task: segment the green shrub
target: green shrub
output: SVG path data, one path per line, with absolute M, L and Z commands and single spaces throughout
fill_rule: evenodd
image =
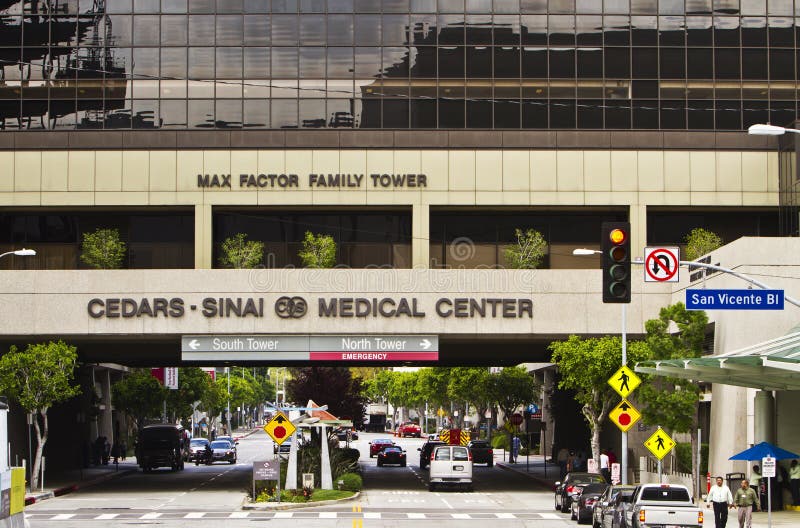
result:
M 495 449 L 501 449 L 510 450 L 510 442 L 509 438 L 507 434 L 500 434 L 492 437 L 492 447 Z
M 362 490 L 363 482 L 361 476 L 357 474 L 353 473 L 346 473 L 339 477 L 337 483 L 342 481 L 340 490 L 351 491 L 356 492 Z

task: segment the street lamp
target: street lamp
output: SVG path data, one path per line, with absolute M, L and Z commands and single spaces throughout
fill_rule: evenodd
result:
M 761 135 L 772 136 L 783 135 L 788 132 L 791 133 L 800 134 L 800 130 L 772 125 L 766 124 L 753 124 L 748 129 L 748 135 Z
M 583 248 L 577 248 L 579 249 L 574 249 L 572 253 L 575 256 L 583 256 L 597 254 L 603 253 L 602 252 L 598 250 L 594 250 Z
M 0 406 L 0 445 L 7 446 L 7 434 L 8 436 L 7 421 L 8 405 L 4 400 Z M 22 249 L 7 252 L 0 254 L 0 258 L 10 255 L 21 256 L 36 256 L 36 250 L 23 248 Z M 5 471 L 9 468 L 8 451 L 4 448 L 0 450 L 0 471 Z M 31 457 L 32 451 L 30 445 L 31 433 L 29 424 L 28 428 L 29 450 L 29 460 Z M 29 482 L 30 480 L 30 472 L 29 474 Z

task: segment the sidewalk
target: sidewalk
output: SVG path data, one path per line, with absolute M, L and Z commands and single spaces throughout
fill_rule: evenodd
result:
M 515 464 L 507 463 L 508 453 L 498 449 L 495 453 L 495 465 L 505 470 L 513 471 L 519 474 L 527 475 L 531 479 L 547 489 L 553 490 L 556 482 L 559 478 L 559 465 L 551 463 L 545 464 L 543 455 L 530 455 L 530 462 L 526 464 L 526 457 L 520 456 Z M 771 526 L 776 527 L 800 526 L 800 511 L 772 511 Z M 764 512 L 754 512 L 752 519 L 752 528 L 768 528 L 768 514 Z M 704 528 L 714 528 L 713 510 L 705 508 L 704 503 Z M 736 510 L 730 510 L 726 528 L 738 528 Z
M 82 488 L 88 487 L 138 471 L 138 464 L 134 456 L 127 458 L 116 465 L 110 462 L 106 465 L 99 465 L 75 470 L 45 472 L 43 489 L 39 488 L 26 493 L 25 503 L 28 505 L 72 492 Z M 232 434 L 239 438 L 247 437 L 259 428 L 252 429 L 238 429 Z

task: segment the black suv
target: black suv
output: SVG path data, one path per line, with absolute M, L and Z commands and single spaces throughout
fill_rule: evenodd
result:
M 446 445 L 446 443 L 440 440 L 431 440 L 423 444 L 421 448 L 417 448 L 420 453 L 420 460 L 419 465 L 421 469 L 427 468 L 430 464 L 430 458 L 433 451 L 434 447 L 442 445 Z
M 493 466 L 493 450 L 488 441 L 482 440 L 472 440 L 467 445 L 472 455 L 473 463 L 486 463 L 488 468 Z

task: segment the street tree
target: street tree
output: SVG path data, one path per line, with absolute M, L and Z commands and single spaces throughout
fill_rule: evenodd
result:
M 161 412 L 166 395 L 165 390 L 157 379 L 153 377 L 149 369 L 134 369 L 129 374 L 113 384 L 112 389 L 112 402 L 115 408 L 124 412 L 134 419 L 138 430 L 141 430 L 149 419 L 157 418 Z
M 390 394 L 390 400 L 396 408 L 401 407 L 408 409 L 413 409 L 417 412 L 418 416 L 424 416 L 424 401 L 417 389 L 418 372 L 394 372 L 392 378 L 389 388 Z
M 201 401 L 206 391 L 210 389 L 211 380 L 210 376 L 200 368 L 194 367 L 184 367 L 179 369 L 178 378 L 178 389 L 167 391 L 167 406 L 172 415 L 175 420 L 179 419 L 184 423 L 191 423 L 191 416 L 195 408 L 197 402 Z
M 696 382 L 659 376 L 651 376 L 640 388 L 637 397 L 643 406 L 642 413 L 644 422 L 650 425 L 659 425 L 668 431 L 682 433 L 691 433 L 696 431 L 699 421 L 699 402 L 702 391 Z M 687 310 L 682 302 L 660 309 L 658 319 L 648 320 L 645 324 L 646 335 L 645 342 L 649 349 L 651 360 L 661 360 L 696 358 L 702 356 L 708 318 L 704 311 Z M 697 436 L 690 434 L 691 441 L 693 482 L 697 482 L 700 462 L 697 458 Z
M 538 399 L 536 382 L 524 367 L 508 367 L 503 369 L 498 373 L 490 376 L 490 392 L 492 403 L 496 404 L 508 419 L 519 407 L 526 405 Z
M 309 268 L 333 268 L 336 263 L 337 244 L 331 235 L 315 234 L 308 231 L 305 233 L 301 251 L 298 254 L 304 267 Z
M 524 231 L 518 228 L 515 231 L 516 242 L 506 248 L 504 254 L 509 267 L 513 269 L 537 269 L 541 264 L 547 251 L 547 243 L 542 233 L 534 229 L 528 229 Z
M 41 466 L 42 456 L 49 432 L 48 411 L 55 404 L 72 398 L 80 392 L 80 386 L 72 384 L 77 358 L 76 348 L 61 341 L 36 344 L 29 344 L 23 351 L 12 345 L 9 350 L 0 360 L 0 388 L 2 392 L 17 401 L 26 412 L 33 415 L 33 422 L 36 438 L 36 449 L 31 470 L 31 488 L 37 488 L 39 481 L 39 470 Z
M 685 236 L 687 260 L 695 260 L 717 249 L 723 245 L 722 239 L 714 232 L 701 228 L 695 228 Z
M 557 365 L 561 378 L 558 386 L 562 389 L 571 389 L 576 391 L 576 401 L 582 405 L 581 411 L 591 431 L 591 446 L 593 460 L 600 460 L 600 435 L 604 421 L 609 411 L 620 398 L 606 381 L 621 367 L 622 353 L 621 339 L 617 336 L 608 336 L 584 339 L 572 334 L 567 341 L 552 342 L 548 348 L 553 352 L 552 361 Z M 642 342 L 630 342 L 627 348 L 627 359 L 630 364 L 648 358 L 648 349 Z
M 365 399 L 360 378 L 353 378 L 348 368 L 340 367 L 303 367 L 290 369 L 293 378 L 286 382 L 286 390 L 289 399 L 300 405 L 306 405 L 308 401 L 312 400 L 319 405 L 328 405 L 328 411 L 341 418 L 349 418 L 355 423 L 363 423 Z
M 252 269 L 262 263 L 265 244 L 260 241 L 247 240 L 247 235 L 243 233 L 237 233 L 237 234 L 224 240 L 221 246 L 221 253 L 219 258 L 220 264 L 223 268 L 244 269 Z
M 462 401 L 474 408 L 478 416 L 478 428 L 483 423 L 485 414 L 489 407 L 492 394 L 490 390 L 491 376 L 487 367 L 455 367 L 450 370 L 450 377 L 447 386 L 447 394 L 455 401 Z M 526 373 L 527 377 L 532 380 Z
M 120 234 L 118 229 L 107 229 L 99 228 L 92 232 L 84 233 L 82 242 L 80 258 L 87 266 L 97 269 L 117 269 L 121 268 L 127 248 L 125 243 L 120 238 Z
M 256 393 L 251 383 L 245 378 L 233 374 L 233 367 L 230 379 L 230 394 L 231 414 L 236 414 L 236 407 L 240 408 L 242 413 L 254 402 Z M 230 434 L 234 428 L 231 427 Z M 239 424 L 237 419 L 237 424 Z
M 450 399 L 448 395 L 448 386 L 451 369 L 446 367 L 429 367 L 418 370 L 417 380 L 417 390 L 421 398 L 428 404 L 429 409 L 438 411 L 439 408 L 449 408 Z
M 227 386 L 227 380 L 224 378 L 217 378 L 209 387 L 201 399 L 200 408 L 205 412 L 208 419 L 208 430 L 210 432 L 216 428 L 216 420 L 226 409 L 228 399 Z

